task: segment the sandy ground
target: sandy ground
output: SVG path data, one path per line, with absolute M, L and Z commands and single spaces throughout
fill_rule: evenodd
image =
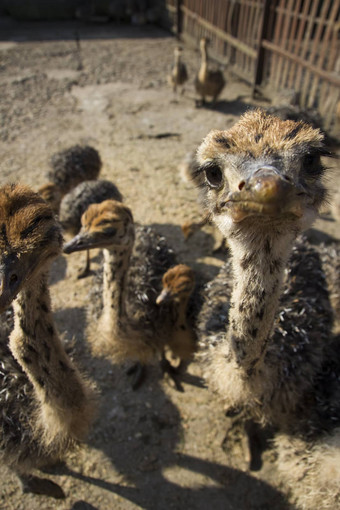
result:
M 24 24 L 0 17 L 0 145 L 1 163 L 0 184 L 19 180 L 37 188 L 44 183 L 49 158 L 55 152 L 76 143 L 85 142 L 97 148 L 103 160 L 102 176 L 116 183 L 138 222 L 151 225 L 165 235 L 178 254 L 178 259 L 192 265 L 198 273 L 207 278 L 215 275 L 227 254 L 213 254 L 214 239 L 212 229 L 207 227 L 185 242 L 180 229 L 182 222 L 199 217 L 195 190 L 181 179 L 177 167 L 187 152 L 195 148 L 211 128 L 224 129 L 232 125 L 252 103 L 248 86 L 227 76 L 228 83 L 216 108 L 195 108 L 193 78 L 199 62 L 198 52 L 185 46 L 184 56 L 191 78 L 183 96 L 173 96 L 166 79 L 176 41 L 167 32 L 151 26 L 139 27 L 109 25 L 89 25 L 72 22 L 60 24 Z M 77 280 L 75 275 L 84 262 L 84 254 L 75 254 L 56 260 L 51 275 L 51 290 L 57 325 L 66 342 L 74 341 L 79 363 L 96 382 L 101 392 L 99 415 L 85 446 L 67 458 L 67 466 L 47 475 L 61 485 L 67 496 L 65 500 L 57 501 L 42 496 L 22 495 L 13 476 L 0 466 L 0 509 L 56 509 L 99 510 L 166 509 L 205 510 L 210 507 L 219 510 L 282 510 L 291 508 L 281 491 L 270 450 L 265 454 L 263 467 L 257 471 L 249 471 L 243 457 L 222 447 L 227 423 L 220 400 L 205 388 L 197 365 L 192 363 L 183 383 L 184 392 L 176 391 L 156 367 L 150 368 L 144 385 L 137 391 L 132 390 L 124 371 L 101 359 L 91 358 L 86 348 L 86 306 L 92 278 Z M 320 229 L 327 236 L 340 237 L 339 226 L 326 210 L 316 225 L 316 239 L 320 238 Z M 94 267 L 99 267 L 99 256 L 93 253 Z M 80 39 L 80 52 L 74 39 L 77 31 Z M 340 181 L 335 169 L 331 178 Z

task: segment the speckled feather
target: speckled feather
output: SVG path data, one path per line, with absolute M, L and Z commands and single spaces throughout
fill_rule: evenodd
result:
M 280 386 L 280 392 L 275 388 L 274 396 L 264 395 L 265 401 L 270 401 L 278 393 L 281 407 L 285 400 L 282 396 L 284 392 L 289 393 L 297 387 L 302 396 L 299 402 L 299 414 L 301 418 L 296 426 L 305 432 L 311 427 L 310 400 L 315 390 L 314 384 L 315 374 L 329 369 L 320 367 L 321 354 L 326 344 L 330 344 L 332 323 L 332 310 L 330 302 L 329 289 L 326 281 L 327 265 L 329 261 L 329 246 L 314 247 L 302 236 L 295 244 L 286 270 L 286 274 L 273 334 L 265 356 L 265 363 L 276 373 L 274 377 Z M 214 349 L 224 338 L 227 327 L 232 286 L 232 272 L 231 261 L 227 261 L 216 278 L 207 284 L 204 291 L 206 299 L 198 319 L 199 340 L 203 362 L 209 364 L 214 355 Z M 319 430 L 319 424 L 314 423 L 313 430 Z M 289 413 L 293 410 L 288 408 L 281 411 Z M 315 410 L 316 415 L 321 411 Z M 319 401 L 323 400 L 320 394 Z M 258 402 L 260 408 L 262 403 Z
M 35 459 L 41 454 L 41 447 L 32 429 L 31 424 L 35 422 L 36 407 L 37 401 L 34 394 L 34 390 L 32 385 L 28 378 L 14 358 L 8 346 L 8 336 L 2 334 L 3 330 L 10 329 L 6 323 L 6 318 L 1 324 L 0 353 L 0 401 L 2 434 L 0 434 L 0 458 L 9 466 L 27 462 L 32 454 Z M 3 313 L 0 319 L 4 319 Z

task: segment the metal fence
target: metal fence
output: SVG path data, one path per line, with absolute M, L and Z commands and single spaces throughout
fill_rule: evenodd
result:
M 174 26 L 175 31 L 182 36 L 191 38 L 197 44 L 201 37 L 206 36 L 210 38 L 214 55 L 228 65 L 229 70 L 248 82 L 252 86 L 254 93 L 259 91 L 270 97 L 283 89 L 293 89 L 300 94 L 300 106 L 304 108 L 316 108 L 324 120 L 326 126 L 330 127 L 335 120 L 337 106 L 340 100 L 340 0 L 166 0 L 166 8 Z

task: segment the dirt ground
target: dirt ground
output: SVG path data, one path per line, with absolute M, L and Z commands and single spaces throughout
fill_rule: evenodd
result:
M 195 190 L 181 179 L 177 167 L 187 152 L 194 149 L 211 128 L 228 129 L 252 103 L 249 87 L 227 75 L 228 83 L 216 108 L 195 108 L 193 78 L 199 63 L 198 51 L 185 46 L 183 55 L 191 78 L 183 96 L 173 96 L 166 79 L 176 41 L 169 33 L 152 26 L 145 27 L 72 23 L 18 23 L 8 18 L 0 18 L 0 145 L 1 163 L 0 184 L 19 180 L 37 188 L 44 183 L 49 158 L 55 152 L 77 143 L 87 143 L 97 148 L 103 160 L 102 178 L 110 179 L 117 184 L 138 222 L 151 225 L 164 234 L 177 253 L 179 260 L 190 264 L 206 278 L 215 276 L 227 253 L 213 254 L 214 237 L 212 229 L 207 227 L 185 243 L 180 226 L 184 221 L 200 217 Z M 13 476 L 0 466 L 0 509 L 130 510 L 142 508 L 149 510 L 205 510 L 210 507 L 216 510 L 287 510 L 291 508 L 281 490 L 270 450 L 266 453 L 261 470 L 249 471 L 243 457 L 222 447 L 227 423 L 220 400 L 204 386 L 197 363 L 191 364 L 183 382 L 183 392 L 176 391 L 167 379 L 163 380 L 158 366 L 150 368 L 145 383 L 134 392 L 124 371 L 104 360 L 91 358 L 86 348 L 86 306 L 92 277 L 78 281 L 75 275 L 85 260 L 82 253 L 60 258 L 55 262 L 51 276 L 51 290 L 57 325 L 66 342 L 74 341 L 79 363 L 97 384 L 101 393 L 99 413 L 87 442 L 80 450 L 67 458 L 67 466 L 46 475 L 61 485 L 67 496 L 65 500 L 52 500 L 44 496 L 22 495 Z M 326 211 L 315 227 L 340 239 L 339 226 Z M 94 267 L 99 267 L 98 253 L 93 253 Z M 334 170 L 332 179 L 340 179 Z M 81 41 L 77 48 L 76 33 Z

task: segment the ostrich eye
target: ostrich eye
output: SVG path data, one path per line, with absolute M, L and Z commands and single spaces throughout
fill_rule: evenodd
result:
M 113 227 L 108 227 L 104 229 L 103 230 L 102 234 L 105 236 L 112 237 L 116 235 L 117 231 L 117 229 Z
M 316 177 L 320 176 L 323 172 L 323 167 L 320 161 L 320 155 L 318 154 L 309 153 L 304 156 L 303 161 L 303 165 L 305 172 L 308 177 Z
M 220 167 L 216 164 L 211 164 L 205 169 L 205 173 L 206 179 L 208 183 L 211 188 L 218 188 L 222 185 L 223 181 L 223 175 Z
M 307 167 L 312 165 L 317 161 L 318 157 L 316 155 L 312 154 L 306 154 L 304 157 L 304 165 Z

